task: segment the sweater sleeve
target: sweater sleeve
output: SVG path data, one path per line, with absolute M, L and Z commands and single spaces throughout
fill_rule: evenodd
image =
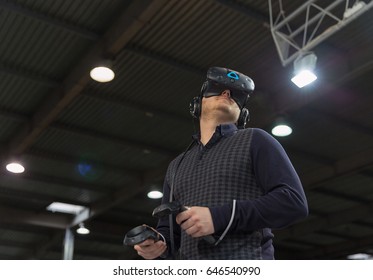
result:
M 278 141 L 266 132 L 260 129 L 253 129 L 252 141 L 250 149 L 253 168 L 257 183 L 263 190 L 264 195 L 252 200 L 245 200 L 237 201 L 233 212 L 232 204 L 229 204 L 210 208 L 215 229 L 215 233 L 219 234 L 226 228 L 231 218 L 232 213 L 234 213 L 233 220 L 229 230 L 231 232 L 250 231 L 265 228 L 269 228 L 276 229 L 285 227 L 309 215 L 307 202 L 303 188 L 299 178 L 286 153 Z

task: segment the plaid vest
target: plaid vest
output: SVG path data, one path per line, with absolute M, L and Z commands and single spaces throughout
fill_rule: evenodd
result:
M 205 146 L 195 145 L 186 154 L 176 171 L 174 186 L 174 200 L 180 201 L 183 205 L 212 207 L 232 203 L 233 200 L 251 200 L 263 195 L 261 188 L 257 185 L 251 162 L 250 148 L 253 130 L 249 129 L 239 130 L 233 135 L 226 137 L 221 136 L 213 143 L 209 143 Z M 228 233 L 222 241 L 216 246 L 207 245 L 201 238 L 192 238 L 182 231 L 179 254 L 185 259 L 262 259 L 261 248 L 262 230 L 252 232 Z M 180 158 L 179 156 L 171 165 L 168 174 L 168 180 L 172 177 Z

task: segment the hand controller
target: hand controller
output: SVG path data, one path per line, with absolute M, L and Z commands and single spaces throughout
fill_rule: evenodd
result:
M 186 211 L 188 208 L 182 205 L 177 201 L 173 201 L 173 202 L 162 204 L 154 209 L 152 215 L 152 216 L 158 218 L 162 218 L 172 214 L 177 214 L 181 212 Z M 210 245 L 214 245 L 216 241 L 214 237 L 211 235 L 206 235 L 208 236 L 203 236 L 202 239 L 208 243 Z
M 127 232 L 124 239 L 123 244 L 125 245 L 132 246 L 141 243 L 147 239 L 153 239 L 156 243 L 156 241 L 160 240 L 160 236 L 158 232 L 151 227 L 147 225 L 142 225 L 134 228 Z

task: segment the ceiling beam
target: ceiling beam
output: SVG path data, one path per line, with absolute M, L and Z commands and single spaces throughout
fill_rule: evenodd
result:
M 69 23 L 65 20 L 60 20 L 56 18 L 34 10 L 32 10 L 20 4 L 13 3 L 9 1 L 4 0 L 0 0 L 0 6 L 1 8 L 21 15 L 33 19 L 38 20 L 47 24 L 64 30 L 77 35 L 81 37 L 89 40 L 94 41 L 98 40 L 101 35 L 86 28 L 81 27 L 74 24 Z
M 57 117 L 81 92 L 90 81 L 89 72 L 93 61 L 97 60 L 106 54 L 116 55 L 140 29 L 148 23 L 151 19 L 163 6 L 166 1 L 153 1 L 140 0 L 136 1 L 132 1 L 128 8 L 122 14 L 113 26 L 107 32 L 86 54 L 77 64 L 74 69 L 71 69 L 70 73 L 63 81 L 61 86 L 51 93 L 29 122 L 13 137 L 9 144 L 9 154 L 20 154 L 32 145 L 40 135 Z

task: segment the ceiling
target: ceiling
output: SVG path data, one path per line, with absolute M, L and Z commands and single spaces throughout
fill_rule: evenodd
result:
M 186 148 L 195 129 L 188 111 L 189 101 L 198 94 L 209 66 L 224 66 L 249 75 L 255 81 L 256 89 L 248 105 L 251 115 L 250 127 L 258 127 L 270 132 L 273 123 L 279 115 L 285 116 L 293 128 L 293 133 L 285 138 L 277 138 L 287 152 L 300 176 L 309 202 L 310 214 L 308 218 L 288 228 L 275 231 L 276 259 L 343 259 L 354 253 L 373 253 L 373 69 L 373 19 L 371 9 L 312 49 L 318 57 L 319 78 L 313 85 L 299 90 L 289 80 L 293 70 L 291 65 L 282 66 L 270 31 L 268 2 L 256 0 L 159 0 L 151 1 L 89 0 L 58 0 L 54 1 L 26 0 L 0 1 L 0 259 L 62 259 L 65 228 L 75 229 L 82 220 L 92 233 L 84 236 L 75 234 L 74 259 L 138 259 L 133 249 L 122 245 L 125 233 L 133 227 L 145 223 L 153 226 L 157 222 L 150 214 L 161 201 L 148 199 L 145 194 L 152 189 L 161 189 L 164 175 L 169 162 Z M 90 79 L 88 70 L 101 58 L 113 58 L 116 77 L 112 82 L 101 84 Z M 75 216 L 49 212 L 45 208 L 54 201 L 83 205 L 90 208 L 90 212 Z M 23 174 L 11 174 L 5 170 L 5 163 L 14 156 L 24 163 L 26 170 Z M 283 6 L 289 13 L 297 8 L 296 1 L 283 1 Z

